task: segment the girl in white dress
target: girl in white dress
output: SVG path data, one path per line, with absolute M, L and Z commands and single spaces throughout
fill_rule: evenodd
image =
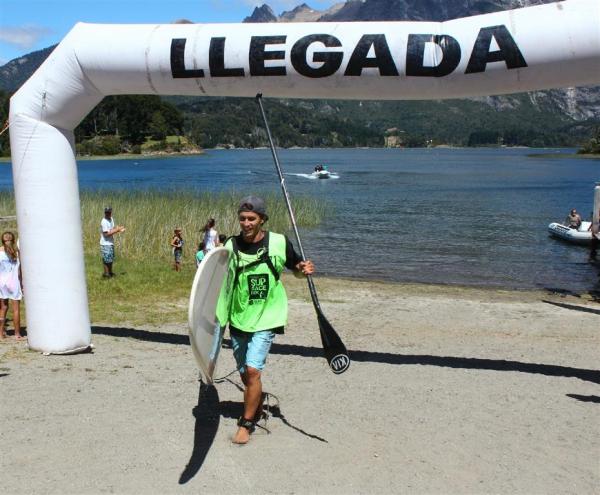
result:
M 218 231 L 214 228 L 216 223 L 214 218 L 210 218 L 206 224 L 204 228 L 204 236 L 203 240 L 204 244 L 204 253 L 206 254 L 213 249 L 219 245 Z
M 18 245 L 15 242 L 15 235 L 11 232 L 4 232 L 1 237 L 0 256 L 0 338 L 6 338 L 6 317 L 8 309 L 8 301 L 10 300 L 12 304 L 13 316 L 13 321 L 15 332 L 15 338 L 20 341 L 22 338 L 20 326 L 20 300 L 22 299 L 21 276 Z

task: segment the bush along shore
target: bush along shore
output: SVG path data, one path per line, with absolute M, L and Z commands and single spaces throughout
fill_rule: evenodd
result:
M 129 142 L 123 142 L 119 136 L 109 135 L 104 136 L 98 136 L 84 141 L 76 145 L 77 158 L 139 158 L 159 156 L 202 154 L 204 151 L 199 147 L 192 143 L 184 136 L 175 135 L 169 136 L 165 136 L 160 139 L 145 138 L 144 143 L 131 145 Z
M 238 233 L 237 206 L 244 193 L 237 191 L 221 193 L 201 193 L 180 190 L 164 191 L 147 190 L 137 191 L 82 191 L 80 196 L 86 273 L 90 308 L 92 321 L 110 321 L 114 324 L 133 323 L 161 324 L 169 322 L 184 322 L 187 309 L 187 300 L 196 268 L 194 257 L 203 235 L 202 230 L 208 218 L 216 218 L 218 233 L 230 236 Z M 100 226 L 104 205 L 112 205 L 115 222 L 126 227 L 126 232 L 115 236 L 116 259 L 114 265 L 116 277 L 109 280 L 101 278 L 102 266 L 99 249 Z M 314 227 L 320 223 L 324 215 L 326 205 L 312 197 L 296 196 L 293 201 L 296 219 L 300 227 Z M 266 198 L 269 212 L 268 230 L 287 233 L 291 226 L 282 195 L 260 191 L 252 191 Z M 182 272 L 172 270 L 172 252 L 169 244 L 175 227 L 182 227 L 185 242 Z M 0 191 L 0 211 L 6 214 L 15 212 L 14 194 Z M 13 219 L 1 225 L 3 230 L 11 230 L 18 235 L 17 220 Z

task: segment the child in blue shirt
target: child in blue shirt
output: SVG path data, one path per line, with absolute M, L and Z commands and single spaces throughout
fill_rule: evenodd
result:
M 201 242 L 198 246 L 198 250 L 196 254 L 196 266 L 198 267 L 206 254 L 204 252 L 205 246 L 204 242 Z

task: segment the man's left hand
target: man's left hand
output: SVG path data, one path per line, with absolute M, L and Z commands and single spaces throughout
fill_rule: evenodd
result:
M 314 272 L 314 265 L 312 261 L 308 260 L 307 261 L 303 261 L 299 262 L 296 266 L 297 271 L 302 273 L 304 275 L 312 275 Z

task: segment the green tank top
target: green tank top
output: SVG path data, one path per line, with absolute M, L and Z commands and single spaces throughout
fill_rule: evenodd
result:
M 280 275 L 286 263 L 286 241 L 283 235 L 270 232 L 266 232 L 268 249 L 261 248 L 257 254 L 252 255 L 239 252 L 234 245 L 234 239 L 229 239 L 224 247 L 230 251 L 230 258 L 226 280 L 222 287 L 219 299 L 217 303 L 217 317 L 222 327 L 228 323 L 232 326 L 245 332 L 254 332 L 286 326 L 288 309 L 286 292 L 280 279 Z

